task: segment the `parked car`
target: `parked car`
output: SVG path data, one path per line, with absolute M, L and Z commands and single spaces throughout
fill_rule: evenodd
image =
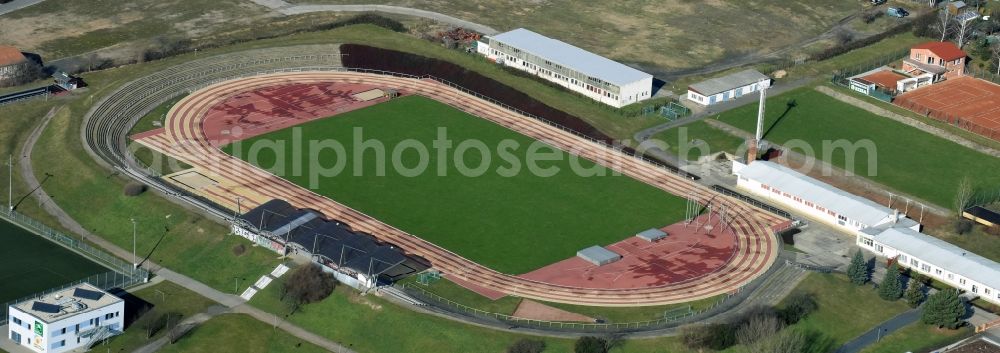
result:
M 892 17 L 903 18 L 909 15 L 909 12 L 904 9 L 905 8 L 897 7 L 891 7 L 886 11 L 887 15 Z
M 876 6 L 884 4 L 888 1 L 886 0 L 870 0 L 870 4 L 873 6 Z

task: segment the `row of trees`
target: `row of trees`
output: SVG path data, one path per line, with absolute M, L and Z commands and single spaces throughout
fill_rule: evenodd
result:
M 786 300 L 786 304 L 783 308 L 763 307 L 755 308 L 732 322 L 701 325 L 691 325 L 681 328 L 683 343 L 692 350 L 723 350 L 738 344 L 744 347 L 749 352 L 788 353 L 805 351 L 808 344 L 806 337 L 799 330 L 785 330 L 789 325 L 793 325 L 806 317 L 819 307 L 810 293 L 796 292 Z
M 931 279 L 926 276 L 909 270 L 902 270 L 894 260 L 888 267 L 884 276 L 878 288 L 878 294 L 881 299 L 888 301 L 894 301 L 904 298 L 911 307 L 915 308 L 924 303 L 921 319 L 925 324 L 934 325 L 940 328 L 957 329 L 962 323 L 962 319 L 967 313 L 966 303 L 960 298 L 957 290 L 948 288 L 936 292 L 928 297 L 926 296 L 927 286 Z M 863 254 L 859 249 L 853 257 L 848 270 L 848 276 L 854 285 L 864 285 L 870 280 L 869 264 L 864 258 Z M 910 274 L 909 279 L 904 282 L 903 272 Z

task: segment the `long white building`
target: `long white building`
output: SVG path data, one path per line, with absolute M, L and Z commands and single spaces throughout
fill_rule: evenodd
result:
M 519 28 L 511 31 L 483 38 L 477 44 L 477 52 L 499 63 L 528 72 L 613 107 L 620 107 L 647 99 L 651 97 L 653 76 L 625 65 L 587 51 L 567 43 L 547 37 L 523 28 Z
M 932 236 L 921 233 L 919 223 L 902 215 L 897 211 L 864 198 L 851 194 L 779 164 L 766 161 L 754 161 L 747 165 L 734 161 L 733 172 L 738 178 L 737 184 L 739 188 L 796 214 L 831 225 L 849 234 L 856 235 L 856 245 L 887 259 L 895 259 L 899 264 L 995 304 L 1000 304 L 1000 264 Z
M 747 94 L 750 94 L 770 87 L 771 81 L 769 77 L 755 70 L 749 69 L 720 77 L 711 79 L 693 84 L 688 87 L 687 99 L 695 103 L 703 106 L 707 106 L 735 99 Z
M 42 353 L 58 353 L 89 346 L 114 335 L 119 334 L 124 330 L 124 301 L 120 298 L 87 283 L 83 283 L 42 297 L 29 300 L 9 306 L 8 329 L 8 338 L 17 344 Z
M 826 183 L 812 178 L 786 167 L 769 161 L 755 161 L 747 165 L 734 162 L 733 173 L 738 176 L 737 186 L 779 206 L 783 206 L 807 217 L 833 226 L 851 234 L 863 229 L 891 222 L 895 219 L 896 211 L 867 199 L 844 191 Z M 918 231 L 920 227 L 917 222 L 903 217 L 901 224 Z

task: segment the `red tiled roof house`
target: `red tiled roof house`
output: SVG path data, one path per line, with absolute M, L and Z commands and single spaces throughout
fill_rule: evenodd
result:
M 903 60 L 902 70 L 914 76 L 926 73 L 931 73 L 935 75 L 935 79 L 947 79 L 964 75 L 967 54 L 951 42 L 928 42 L 912 47 L 909 56 Z

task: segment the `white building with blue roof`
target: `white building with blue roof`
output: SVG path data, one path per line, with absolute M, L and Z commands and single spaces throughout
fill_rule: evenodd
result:
M 653 76 L 620 63 L 592 53 L 567 43 L 547 37 L 523 28 L 519 28 L 511 31 L 483 38 L 477 44 L 477 52 L 499 63 L 528 72 L 601 102 L 616 107 L 620 107 L 651 98 Z

